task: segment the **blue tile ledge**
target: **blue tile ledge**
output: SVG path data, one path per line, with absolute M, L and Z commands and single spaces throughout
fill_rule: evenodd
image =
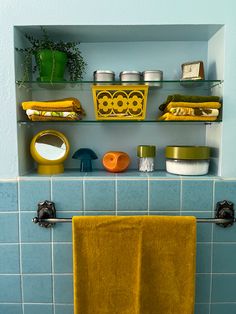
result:
M 190 179 L 192 180 L 196 179 L 201 180 L 211 180 L 218 179 L 229 180 L 228 178 L 224 178 L 211 174 L 199 176 L 183 176 L 171 174 L 163 170 L 160 170 L 152 172 L 140 172 L 136 170 L 130 170 L 125 172 L 119 173 L 112 173 L 102 170 L 95 170 L 91 172 L 81 172 L 77 170 L 66 170 L 64 173 L 50 176 L 43 175 L 39 175 L 35 172 L 29 173 L 23 176 L 19 176 L 19 180 L 32 180 L 36 179 L 38 180 L 42 179 L 42 180 L 51 178 L 56 179 L 72 179 L 70 180 L 83 179 L 112 179 L 110 180 L 119 179 L 123 180 L 126 179 L 130 179 L 134 178 L 143 179 L 156 179 L 181 180 L 179 179 L 186 180 Z M 229 178 L 232 180 L 236 180 L 236 178 Z

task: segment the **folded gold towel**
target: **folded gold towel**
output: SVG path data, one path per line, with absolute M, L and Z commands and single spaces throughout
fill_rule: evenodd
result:
M 188 95 L 176 94 L 172 94 L 174 95 L 169 95 L 164 103 L 159 106 L 160 111 L 164 111 L 169 102 L 192 102 L 196 103 L 207 102 L 220 102 L 220 97 L 218 96 L 210 96 L 202 95 L 204 96 L 198 95 Z
M 29 109 L 27 109 L 26 112 L 27 115 L 30 120 L 35 121 L 65 121 L 70 120 L 68 121 L 75 120 L 81 120 L 83 115 L 82 113 L 80 114 L 76 112 L 71 111 L 69 112 L 63 112 L 55 111 L 57 112 L 49 111 L 41 111 Z
M 135 216 L 131 217 L 97 217 L 73 217 L 73 254 L 74 276 L 74 314 L 81 314 L 174 314 L 193 314 L 194 303 L 196 232 L 196 221 L 194 217 L 162 217 L 158 216 L 146 217 Z
M 174 107 L 169 110 L 169 112 L 172 114 L 176 116 L 212 116 L 216 116 L 216 118 L 219 114 L 219 110 L 218 109 L 208 108 L 198 108 L 180 107 Z
M 164 111 L 165 112 L 171 111 L 170 110 L 171 108 L 180 107 L 198 108 L 206 108 L 219 109 L 221 107 L 221 103 L 217 102 L 204 102 L 200 103 L 188 102 L 170 102 L 166 107 Z
M 172 121 L 170 120 L 177 121 L 215 121 L 217 120 L 217 116 L 194 116 L 188 115 L 190 116 L 184 115 L 180 116 L 172 114 L 168 112 L 158 118 L 158 120 L 167 120 Z
M 45 116 L 36 115 L 32 115 L 27 117 L 32 121 L 78 121 L 82 119 L 78 117 L 68 117 L 70 116 L 66 117 L 52 116 L 51 117 Z
M 76 112 L 81 111 L 81 105 L 80 101 L 76 98 L 70 97 L 72 98 L 67 98 L 55 100 L 43 101 L 30 101 L 22 102 L 22 108 L 25 110 L 30 109 L 42 111 L 72 111 Z

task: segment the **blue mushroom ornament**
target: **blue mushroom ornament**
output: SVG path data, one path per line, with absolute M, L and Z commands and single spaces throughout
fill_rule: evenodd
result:
M 91 172 L 92 170 L 92 160 L 98 159 L 98 158 L 95 152 L 92 150 L 88 148 L 80 148 L 73 154 L 72 158 L 75 159 L 79 159 L 80 161 L 80 172 Z

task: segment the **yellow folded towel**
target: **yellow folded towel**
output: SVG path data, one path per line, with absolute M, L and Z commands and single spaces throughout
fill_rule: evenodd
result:
M 74 117 L 76 116 L 72 117 L 64 117 L 52 116 L 50 117 L 46 116 L 32 115 L 28 117 L 31 121 L 78 121 L 82 119 L 77 117 Z
M 167 120 L 172 121 L 170 120 L 177 121 L 215 121 L 217 120 L 217 116 L 179 116 L 172 114 L 168 112 L 159 117 L 158 120 Z
M 30 101 L 22 102 L 22 108 L 25 110 L 30 109 L 42 111 L 72 111 L 76 112 L 81 111 L 81 104 L 79 100 L 75 98 L 71 97 L 72 98 L 67 98 L 55 100 L 43 101 Z
M 217 117 L 219 115 L 219 111 L 218 109 L 208 108 L 198 108 L 180 107 L 173 107 L 175 108 L 171 108 L 169 112 L 174 115 L 177 116 L 215 116 Z
M 74 314 L 159 314 L 193 314 L 194 302 L 196 242 L 196 219 L 192 217 L 171 217 L 151 216 L 115 217 L 109 216 L 99 217 L 73 217 L 73 253 L 74 275 Z
M 83 113 L 79 114 L 78 112 L 68 111 L 70 112 L 63 112 L 55 111 L 57 112 L 49 111 L 41 111 L 29 109 L 27 109 L 26 112 L 27 115 L 30 120 L 35 121 L 68 121 L 81 120 L 83 116 Z
M 221 103 L 219 102 L 200 102 L 202 103 L 196 102 L 169 102 L 169 103 L 166 107 L 164 111 L 165 112 L 171 111 L 170 110 L 171 108 L 178 107 L 182 107 L 199 108 L 208 108 L 219 109 L 221 107 Z

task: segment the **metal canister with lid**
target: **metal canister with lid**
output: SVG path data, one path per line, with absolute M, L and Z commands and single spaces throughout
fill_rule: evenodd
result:
M 111 82 L 115 80 L 115 72 L 108 70 L 97 70 L 93 72 L 94 81 L 108 82 Z
M 144 172 L 150 172 L 154 171 L 155 167 L 155 163 L 156 147 L 152 145 L 139 145 L 137 148 L 137 156 L 139 157 L 139 161 L 138 166 L 139 171 Z
M 210 152 L 210 148 L 206 146 L 167 146 L 165 150 L 166 164 L 166 168 L 167 172 L 174 174 L 183 175 L 204 175 L 208 173 L 209 168 Z
M 161 82 L 153 82 L 156 81 L 162 81 L 163 79 L 163 72 L 160 70 L 148 70 L 143 72 L 142 71 L 143 79 L 144 81 L 148 81 L 147 82 L 146 84 L 150 86 L 160 87 L 162 86 Z
M 134 82 L 139 82 L 141 79 L 141 72 L 137 71 L 121 71 L 119 77 L 120 75 L 120 81 L 125 82 L 129 81 Z M 121 83 L 124 85 L 129 85 L 126 83 Z M 130 84 L 132 84 L 131 82 Z

